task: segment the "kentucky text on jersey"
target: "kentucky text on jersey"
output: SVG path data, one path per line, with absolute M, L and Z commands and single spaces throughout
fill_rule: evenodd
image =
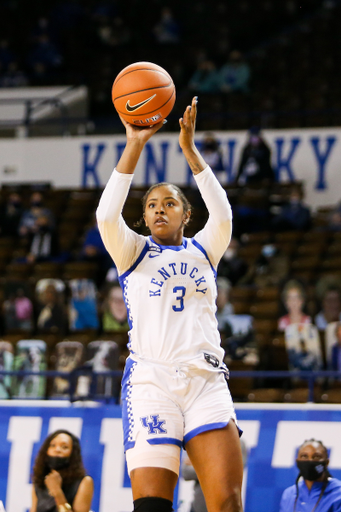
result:
M 161 276 L 163 280 L 160 281 L 153 277 L 151 280 L 151 285 L 155 285 L 158 289 L 149 289 L 149 297 L 161 296 L 161 289 L 165 281 L 179 274 L 184 275 L 188 275 L 192 279 L 193 279 L 197 287 L 195 291 L 205 294 L 207 291 L 207 287 L 203 288 L 198 288 L 206 282 L 205 276 L 198 277 L 199 269 L 195 267 L 190 268 L 186 262 L 180 262 L 180 265 L 174 262 L 167 265 L 171 269 L 168 271 L 163 267 L 157 270 L 157 271 Z

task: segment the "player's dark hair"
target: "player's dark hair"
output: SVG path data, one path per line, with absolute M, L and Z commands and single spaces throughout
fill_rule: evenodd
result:
M 189 211 L 192 211 L 192 206 L 183 192 L 178 186 L 167 182 L 157 183 L 152 185 L 143 196 L 142 200 L 143 214 L 145 211 L 148 197 L 153 190 L 162 186 L 169 186 L 173 188 L 177 193 L 183 205 L 183 212 L 186 213 Z M 139 221 L 134 224 L 134 226 L 139 227 L 144 224 L 144 220 L 142 217 Z
M 50 473 L 50 469 L 47 463 L 47 451 L 52 440 L 60 434 L 65 434 L 71 437 L 72 441 L 72 448 L 69 465 L 62 469 L 58 470 L 62 478 L 63 484 L 68 485 L 75 481 L 83 478 L 87 475 L 82 461 L 81 450 L 79 439 L 67 430 L 60 429 L 49 435 L 44 441 L 37 455 L 33 469 L 32 482 L 40 488 L 45 488 L 44 480 L 45 476 Z
M 331 475 L 326 467 L 325 470 L 323 474 L 323 485 L 321 489 L 320 495 L 316 504 L 313 510 L 314 511 L 317 507 L 322 498 L 328 483 L 328 479 L 332 476 Z M 328 451 L 327 449 L 322 442 L 313 438 L 306 440 L 300 445 L 299 450 L 304 446 L 307 444 L 316 443 L 318 443 L 323 449 L 325 453 L 326 458 L 328 458 Z M 293 512 L 295 512 L 296 508 L 296 506 L 299 494 L 298 482 L 302 475 L 300 471 L 295 481 L 296 491 L 296 495 L 294 505 Z

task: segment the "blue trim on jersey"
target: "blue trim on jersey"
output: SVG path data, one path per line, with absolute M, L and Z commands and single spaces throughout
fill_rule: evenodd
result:
M 175 251 L 179 251 L 187 248 L 187 239 L 183 238 L 183 242 L 182 245 L 176 246 L 161 245 L 156 243 L 153 239 L 152 236 L 149 236 L 150 241 L 154 244 L 161 248 L 162 250 L 167 249 L 169 249 Z
M 217 271 L 216 271 L 211 263 L 209 258 L 204 248 L 193 238 L 192 237 L 192 241 L 193 245 L 203 253 L 205 257 L 208 261 L 214 274 L 215 278 L 217 278 Z
M 133 265 L 124 273 L 120 276 L 119 277 L 119 281 L 122 287 L 124 279 L 135 269 L 142 260 L 147 252 L 148 252 L 149 246 L 147 241 L 139 256 Z
M 213 423 L 204 425 L 196 428 L 191 431 L 184 436 L 183 445 L 185 446 L 186 443 L 191 439 L 197 435 L 201 433 L 206 432 L 211 430 L 220 429 L 226 427 L 228 424 L 228 422 L 216 422 L 218 423 Z
M 132 387 L 131 383 L 131 379 L 132 375 L 137 363 L 128 357 L 126 363 L 122 379 L 122 390 L 121 394 L 122 406 L 122 418 L 124 438 L 124 446 L 126 450 L 134 446 L 135 442 L 131 440 L 131 436 L 134 426 L 134 419 L 132 411 L 131 400 Z
M 147 442 L 152 445 L 167 444 L 172 444 L 180 447 L 181 449 L 182 445 L 182 443 L 180 440 L 173 438 L 167 437 L 163 437 L 161 438 L 157 438 L 147 439 Z

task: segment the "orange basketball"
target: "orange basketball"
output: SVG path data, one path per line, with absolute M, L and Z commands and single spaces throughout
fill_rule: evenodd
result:
M 121 71 L 117 76 L 112 87 L 112 100 L 115 107 L 120 116 L 133 125 L 147 126 L 155 124 L 168 116 L 174 106 L 175 100 L 175 87 L 171 76 L 161 67 L 155 64 L 148 62 L 138 62 L 128 66 Z

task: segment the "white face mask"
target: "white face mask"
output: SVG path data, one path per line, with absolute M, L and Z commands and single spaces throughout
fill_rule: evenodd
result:
M 230 248 L 228 248 L 225 252 L 223 256 L 223 257 L 225 260 L 229 260 L 233 259 L 234 255 L 235 257 L 236 251 L 234 249 Z

